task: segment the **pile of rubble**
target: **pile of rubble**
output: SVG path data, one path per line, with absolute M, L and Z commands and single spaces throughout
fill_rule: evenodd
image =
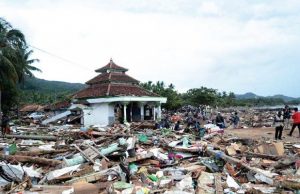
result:
M 291 193 L 300 190 L 300 162 L 299 158 L 300 148 L 299 144 L 268 141 L 227 137 L 217 131 L 209 130 L 204 134 L 177 132 L 170 129 L 154 129 L 154 123 L 134 123 L 130 125 L 115 125 L 111 127 L 97 127 L 87 128 L 68 125 L 62 126 L 40 127 L 16 127 L 13 133 L 0 140 L 3 152 L 0 156 L 1 160 L 0 167 L 0 185 L 5 193 L 61 193 L 65 194 L 72 193 L 117 193 L 126 194 L 136 193 L 140 194 L 161 193 L 171 194 L 206 193 Z
M 255 127 L 259 128 L 264 127 L 272 127 L 274 123 L 274 118 L 278 111 L 277 109 L 272 109 L 268 110 L 262 109 L 239 109 L 241 110 L 233 109 L 223 109 L 222 111 L 228 125 L 230 123 L 230 119 L 233 113 L 234 112 L 238 112 L 238 114 L 240 118 L 240 125 L 242 128 Z

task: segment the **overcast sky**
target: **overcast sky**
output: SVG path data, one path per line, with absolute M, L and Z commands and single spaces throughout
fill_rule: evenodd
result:
M 94 70 L 107 64 L 112 56 L 116 64 L 129 68 L 128 74 L 143 82 L 150 80 L 154 81 L 161 80 L 167 83 L 173 83 L 179 91 L 183 92 L 188 89 L 203 86 L 215 88 L 221 91 L 232 91 L 236 93 L 244 93 L 250 91 L 260 95 L 283 94 L 300 98 L 300 63 L 300 0 L 294 0 L 187 0 L 58 0 L 0 0 L 0 17 L 5 17 L 14 27 L 23 31 L 29 44 L 74 62 L 71 64 L 35 49 L 33 57 L 41 60 L 35 65 L 44 71 L 35 75 L 44 79 L 83 83 L 96 75 Z

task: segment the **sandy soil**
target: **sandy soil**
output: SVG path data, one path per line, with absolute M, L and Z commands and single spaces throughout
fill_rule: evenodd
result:
M 246 129 L 225 129 L 225 135 L 231 136 L 234 137 L 236 136 L 242 138 L 246 138 L 259 139 L 263 137 L 272 140 L 270 139 L 274 139 L 275 133 L 275 129 L 273 128 L 250 128 Z M 289 134 L 290 130 L 283 130 L 282 139 L 286 142 L 299 142 L 300 144 L 300 138 L 298 138 L 299 134 L 298 128 L 296 128 L 293 133 L 293 135 L 292 137 L 288 136 L 288 132 Z

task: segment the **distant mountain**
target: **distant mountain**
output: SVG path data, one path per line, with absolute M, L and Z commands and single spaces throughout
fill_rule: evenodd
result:
M 259 96 L 251 92 L 247 92 L 249 93 L 241 94 L 237 94 L 235 95 L 237 99 L 253 99 L 262 97 L 260 96 Z
M 37 91 L 42 93 L 44 92 L 48 93 L 49 92 L 74 92 L 79 90 L 85 87 L 86 86 L 85 84 L 77 83 L 72 83 L 57 81 L 50 81 L 42 79 L 36 78 L 31 78 L 29 77 L 25 79 L 25 82 L 22 88 L 22 90 L 32 90 Z
M 271 96 L 260 96 L 255 94 L 251 92 L 247 92 L 249 93 L 241 94 L 237 94 L 235 95 L 237 99 L 249 99 L 266 98 L 272 98 L 281 99 L 285 101 L 286 102 L 288 102 L 296 100 L 300 100 L 300 98 L 296 98 L 287 96 L 280 94 L 275 95 Z
M 36 78 L 31 78 L 27 77 L 25 80 L 24 84 L 20 85 L 21 92 L 20 95 L 20 103 L 21 105 L 26 104 L 40 104 L 44 105 L 66 100 L 70 99 L 70 96 L 76 92 L 82 89 L 87 86 L 85 84 L 77 83 L 72 83 L 57 81 L 50 81 L 42 79 Z
M 289 101 L 296 100 L 298 99 L 296 98 L 287 96 L 279 94 L 271 96 L 266 96 L 269 98 L 278 98 L 282 99 L 287 102 Z

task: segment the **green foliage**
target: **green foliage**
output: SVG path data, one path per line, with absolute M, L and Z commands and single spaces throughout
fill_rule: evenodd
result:
M 185 93 L 179 94 L 175 89 L 174 85 L 172 84 L 166 88 L 164 82 L 159 81 L 155 83 L 148 81 L 148 82 L 140 84 L 143 87 L 164 97 L 168 97 L 168 102 L 163 106 L 168 109 L 175 109 L 183 105 L 192 105 L 196 106 L 203 105 L 207 105 L 223 107 L 242 106 L 249 106 L 247 107 L 255 106 L 271 106 L 287 104 L 299 104 L 300 99 L 296 99 L 288 102 L 281 98 L 267 97 L 245 98 L 236 98 L 236 95 L 232 92 L 226 93 L 228 92 L 219 92 L 215 89 L 205 87 L 195 88 L 189 90 Z
M 155 83 L 151 82 L 153 81 L 149 81 L 145 83 L 141 83 L 140 85 L 144 88 L 161 96 L 166 97 L 167 97 L 167 103 L 163 104 L 162 103 L 162 107 L 168 109 L 168 110 L 172 110 L 180 108 L 182 106 L 183 102 L 179 93 L 175 90 L 175 86 L 172 84 L 170 84 L 167 88 L 165 85 L 163 81 L 158 81 Z
M 217 103 L 218 97 L 217 90 L 209 88 L 203 87 L 199 88 L 194 88 L 189 90 L 184 94 L 183 95 L 185 100 L 185 104 L 188 104 L 196 106 L 203 104 L 208 105 L 214 105 Z
M 20 96 L 20 104 L 29 104 L 33 103 L 42 104 L 48 104 L 53 103 L 57 101 L 61 101 L 70 99 L 71 95 L 72 94 L 81 89 L 85 87 L 85 85 L 84 84 L 76 83 L 71 83 L 55 81 L 49 81 L 32 77 L 26 77 L 26 78 L 23 85 L 22 83 L 22 88 Z
M 15 107 L 17 104 L 19 95 L 19 89 L 17 83 L 23 82 L 25 76 L 32 76 L 31 71 L 40 71 L 39 69 L 31 65 L 34 62 L 38 60 L 29 58 L 32 51 L 28 49 L 25 38 L 24 34 L 20 31 L 12 27 L 7 21 L 0 17 L 0 97 L 2 96 L 0 105 L 3 107 L 3 112 L 7 112 L 11 107 Z

